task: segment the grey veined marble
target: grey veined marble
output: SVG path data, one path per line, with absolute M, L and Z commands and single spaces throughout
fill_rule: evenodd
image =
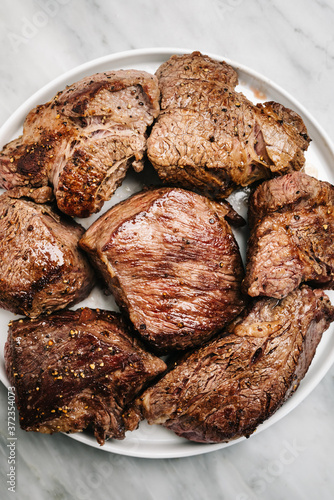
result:
M 4 123 L 24 101 L 44 85 L 71 69 L 90 60 L 125 50 L 153 47 L 176 47 L 218 54 L 256 70 L 281 86 L 298 100 L 318 122 L 330 139 L 334 141 L 334 104 L 333 93 L 334 71 L 334 2 L 330 0 L 247 0 L 126 0 L 120 1 L 80 0 L 2 0 L 0 7 L 0 126 Z M 289 414 L 266 430 L 230 447 L 197 456 L 171 459 L 147 459 L 124 456 L 88 446 L 62 434 L 51 436 L 25 432 L 19 429 L 16 414 L 15 475 L 16 493 L 9 491 L 11 440 L 8 434 L 7 388 L 0 384 L 1 474 L 0 499 L 37 500 L 129 500 L 268 500 L 332 500 L 334 496 L 334 370 L 333 366 L 309 395 Z

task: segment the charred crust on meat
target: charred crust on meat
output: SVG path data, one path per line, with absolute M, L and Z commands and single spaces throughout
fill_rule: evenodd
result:
M 333 241 L 334 227 L 333 214 L 331 208 L 334 203 L 334 187 L 326 182 L 318 180 L 302 172 L 296 172 L 261 183 L 251 195 L 249 201 L 249 223 L 251 232 L 247 250 L 246 276 L 243 282 L 243 290 L 251 296 L 258 296 L 262 295 L 282 298 L 303 282 L 307 282 L 315 286 L 330 289 L 334 288 L 333 271 L 334 267 L 333 252 Z
M 334 310 L 328 298 L 322 291 L 303 286 L 280 301 L 265 298 L 255 301 L 218 336 L 199 348 L 181 356 L 157 382 L 146 390 L 134 403 L 134 410 L 138 419 L 146 418 L 150 424 L 160 424 L 173 431 L 180 436 L 193 441 L 205 443 L 227 442 L 242 437 L 249 437 L 259 425 L 272 415 L 296 389 L 307 371 L 323 333 L 334 319 Z
M 32 317 L 38 316 L 42 311 L 50 312 L 78 302 L 88 295 L 94 284 L 95 280 L 94 273 L 81 249 L 77 249 L 77 242 L 84 231 L 81 226 L 68 217 L 62 214 L 53 206 L 44 202 L 49 199 L 51 189 L 45 186 L 40 188 L 34 189 L 24 187 L 16 188 L 1 195 L 0 200 L 0 234 L 2 258 L 0 269 L 2 276 L 0 283 L 0 303 L 3 308 Z
M 237 219 L 229 203 L 218 204 L 198 194 L 177 188 L 157 188 L 140 192 L 109 210 L 82 237 L 79 244 L 90 256 L 95 265 L 103 275 L 118 304 L 125 312 L 133 323 L 136 329 L 156 352 L 165 353 L 175 350 L 181 350 L 199 344 L 212 336 L 244 307 L 246 301 L 240 292 L 240 280 L 244 274 L 237 244 L 225 218 Z M 194 305 L 190 310 L 187 303 L 194 300 Z M 210 269 L 213 273 L 210 280 L 208 274 Z
M 232 67 L 223 62 L 219 62 L 197 52 L 180 56 L 173 56 L 157 70 L 161 92 L 161 111 L 148 140 L 148 156 L 163 181 L 208 194 L 219 200 L 228 197 L 236 188 L 252 184 L 256 181 L 302 168 L 305 160 L 304 153 L 308 146 L 309 140 L 304 123 L 298 114 L 276 102 L 253 105 L 244 95 L 235 91 L 238 76 Z
M 109 438 L 124 439 L 127 428 L 133 430 L 134 424 L 126 415 L 128 403 L 152 380 L 166 368 L 165 363 L 145 350 L 141 344 L 135 339 L 119 314 L 108 311 L 84 308 L 76 311 L 66 311 L 39 318 L 33 321 L 26 319 L 11 322 L 5 349 L 6 369 L 10 379 L 16 387 L 16 395 L 21 427 L 26 430 L 48 433 L 59 432 L 77 432 L 91 426 L 97 440 L 101 445 Z
M 103 204 L 113 193 L 122 182 L 130 165 L 138 172 L 143 168 L 143 159 L 146 149 L 146 128 L 151 125 L 159 110 L 159 89 L 156 77 L 143 71 L 133 70 L 118 70 L 94 75 L 82 79 L 57 94 L 51 101 L 32 110 L 27 116 L 24 124 L 23 135 L 5 146 L 0 155 L 0 176 L 1 186 L 7 188 L 53 184 L 58 207 L 70 216 L 86 217 L 100 210 Z M 84 181 L 86 168 L 89 169 L 89 185 Z M 33 145 L 29 143 L 32 136 L 35 140 Z M 88 186 L 90 193 L 87 197 Z

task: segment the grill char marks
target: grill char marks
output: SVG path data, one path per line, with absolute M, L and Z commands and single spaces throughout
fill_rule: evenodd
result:
M 186 188 L 193 189 L 219 199 L 227 197 L 232 191 L 241 186 L 246 186 L 258 180 L 300 169 L 304 163 L 304 152 L 308 146 L 309 140 L 306 129 L 299 115 L 277 103 L 271 102 L 254 105 L 242 94 L 234 91 L 239 79 L 233 68 L 224 62 L 218 62 L 197 52 L 181 56 L 173 56 L 157 70 L 161 94 L 161 112 L 148 140 L 148 156 L 163 181 Z
M 127 429 L 123 416 L 127 405 L 149 381 L 165 369 L 165 363 L 149 353 L 133 338 L 119 314 L 110 312 L 85 308 L 77 311 L 63 311 L 31 321 L 26 319 L 12 322 L 10 326 L 5 351 L 6 371 L 11 382 L 16 388 L 17 405 L 19 410 L 21 427 L 26 430 L 51 434 L 55 432 L 77 432 L 92 426 L 97 441 L 102 445 L 107 438 L 123 439 Z

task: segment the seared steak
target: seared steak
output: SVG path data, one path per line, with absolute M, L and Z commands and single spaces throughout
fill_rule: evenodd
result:
M 243 284 L 245 292 L 252 296 L 262 295 L 280 298 L 284 296 L 304 282 L 308 282 L 314 286 L 329 289 L 334 288 L 334 187 L 329 183 L 320 181 L 301 172 L 291 174 L 265 182 L 258 187 L 250 198 L 249 203 L 249 218 L 251 226 L 251 236 L 248 242 L 246 276 Z
M 0 196 L 0 252 L 1 256 L 0 269 L 1 278 L 0 283 L 0 306 L 13 312 L 35 317 L 44 312 L 50 312 L 79 302 L 88 296 L 95 282 L 94 273 L 85 255 L 77 245 L 79 239 L 84 232 L 83 228 L 71 219 L 60 213 L 49 204 L 40 205 L 27 198 L 28 196 L 40 202 L 45 202 L 50 194 L 50 188 L 45 187 L 34 190 L 23 188 L 14 189 L 5 193 Z
M 80 240 L 79 245 L 88 252 L 106 280 L 120 307 L 125 310 L 141 336 L 160 352 L 167 352 L 173 349 L 184 349 L 198 344 L 209 338 L 235 317 L 244 308 L 244 299 L 240 292 L 240 284 L 243 277 L 243 269 L 238 247 L 225 216 L 230 215 L 230 208 L 211 201 L 203 196 L 177 188 L 160 188 L 142 192 L 115 206 L 97 220 Z
M 251 308 L 234 321 L 225 334 L 182 358 L 179 363 L 154 385 L 146 390 L 136 401 L 134 408 L 127 414 L 134 427 L 137 418 L 146 418 L 150 424 L 161 424 L 183 437 L 194 441 L 207 443 L 225 442 L 244 436 L 248 437 L 263 421 L 272 415 L 295 390 L 307 371 L 323 333 L 334 319 L 334 310 L 324 292 L 303 286 L 280 301 L 273 299 L 263 298 L 254 302 Z
M 235 87 L 238 82 L 237 74 L 233 68 L 224 62 L 218 62 L 197 52 L 190 54 L 172 57 L 160 66 L 156 73 L 158 78 L 162 97 L 161 104 L 161 112 L 148 140 L 148 156 L 163 181 L 201 192 L 219 199 L 226 197 L 237 187 L 246 186 L 260 179 L 299 170 L 304 164 L 304 151 L 308 148 L 309 140 L 306 128 L 300 116 L 293 111 L 275 102 L 254 105 L 243 94 L 236 92 Z
M 143 349 L 127 330 L 119 314 L 110 312 L 85 308 L 77 311 L 63 311 L 31 321 L 26 319 L 11 322 L 5 349 L 5 360 L 8 377 L 16 389 L 16 395 L 22 429 L 29 431 L 38 431 L 44 433 L 81 431 L 89 426 L 93 426 L 96 439 L 102 445 L 107 438 L 123 439 L 126 430 L 122 415 L 125 407 L 143 387 L 150 380 L 165 369 L 165 363 Z
M 146 127 L 151 125 L 159 110 L 159 90 L 156 77 L 145 72 L 133 70 L 121 70 L 102 73 L 87 77 L 61 91 L 48 103 L 38 106 L 29 113 L 24 124 L 23 135 L 6 145 L 0 155 L 0 186 L 7 189 L 18 186 L 41 186 L 49 183 L 53 185 L 58 207 L 64 212 L 72 216 L 85 217 L 100 210 L 105 200 L 108 200 L 125 176 L 127 169 L 131 164 L 137 172 L 143 168 L 143 157 L 146 150 Z

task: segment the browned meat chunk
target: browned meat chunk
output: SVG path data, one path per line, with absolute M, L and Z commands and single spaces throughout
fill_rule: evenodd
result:
M 219 199 L 226 197 L 237 187 L 246 186 L 260 179 L 299 170 L 304 164 L 304 151 L 308 148 L 309 140 L 304 123 L 298 114 L 275 102 L 254 105 L 242 94 L 235 91 L 238 80 L 237 74 L 232 67 L 224 62 L 218 62 L 197 52 L 181 56 L 173 56 L 157 70 L 156 74 L 158 78 L 162 97 L 161 104 L 161 112 L 148 140 L 148 156 L 163 181 L 187 188 L 196 190 Z
M 119 314 L 85 308 L 77 311 L 63 311 L 31 321 L 26 319 L 14 321 L 10 324 L 5 351 L 6 371 L 11 382 L 15 387 L 21 427 L 25 430 L 51 434 L 55 432 L 79 432 L 91 425 L 97 440 L 101 445 L 110 437 L 123 439 L 126 428 L 123 419 L 123 412 L 126 406 L 147 383 L 165 369 L 165 363 L 143 349 L 127 330 Z
M 238 247 L 231 230 L 225 219 L 230 209 L 195 193 L 176 188 L 159 188 L 142 192 L 112 208 L 91 226 L 79 242 L 80 246 L 89 253 L 93 261 L 105 278 L 119 305 L 126 310 L 132 322 L 143 338 L 161 352 L 185 348 L 196 345 L 208 339 L 236 316 L 244 306 L 244 300 L 240 292 L 240 284 L 243 277 L 243 270 Z
M 49 183 L 53 185 L 58 207 L 64 212 L 72 216 L 85 217 L 100 210 L 104 202 L 109 199 L 124 177 L 130 165 L 139 172 L 143 167 L 143 157 L 146 150 L 146 130 L 159 112 L 159 90 L 156 77 L 145 72 L 133 70 L 121 70 L 97 74 L 83 79 L 60 92 L 48 103 L 38 106 L 29 113 L 24 124 L 23 135 L 6 145 L 0 154 L 0 186 L 8 189 L 19 186 L 41 186 Z
M 252 296 L 262 295 L 281 298 L 297 287 L 303 282 L 308 282 L 314 286 L 329 289 L 334 288 L 334 187 L 329 183 L 320 181 L 301 172 L 291 174 L 265 182 L 256 189 L 249 202 L 249 218 L 251 226 L 251 236 L 248 242 L 246 276 L 243 284 L 245 292 Z
M 295 390 L 307 371 L 323 333 L 334 319 L 334 310 L 325 294 L 319 290 L 314 291 L 305 286 L 280 301 L 264 298 L 259 300 L 230 326 L 226 336 L 221 336 L 198 350 L 183 357 L 179 363 L 154 385 L 146 390 L 141 397 L 137 399 L 131 415 L 132 422 L 141 417 L 146 418 L 150 424 L 161 424 L 170 429 L 180 436 L 198 442 L 225 442 L 244 436 L 248 437 L 262 422 L 273 414 Z
M 79 239 L 84 232 L 83 228 L 71 219 L 58 212 L 49 204 L 40 205 L 28 199 L 27 196 L 44 203 L 50 195 L 51 189 L 46 186 L 35 190 L 23 188 L 14 189 L 5 193 L 0 196 L 0 252 L 1 256 L 0 269 L 1 278 L 0 283 L 0 306 L 13 312 L 26 315 L 32 317 L 36 317 L 42 313 L 61 309 L 79 302 L 88 296 L 95 282 L 94 274 L 85 255 L 77 245 Z

